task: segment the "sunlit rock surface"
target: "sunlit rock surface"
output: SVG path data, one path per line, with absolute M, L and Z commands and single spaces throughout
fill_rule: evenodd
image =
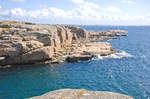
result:
M 60 89 L 62 90 L 58 90 L 46 93 L 46 94 L 40 96 L 36 96 L 29 99 L 135 99 L 129 96 L 117 93 L 110 92 L 96 91 L 90 91 L 83 89 L 78 90 L 80 89 Z
M 87 58 L 87 56 L 91 57 L 86 60 L 91 59 L 93 54 L 108 55 L 114 53 L 115 51 L 109 43 L 95 43 L 92 41 L 99 40 L 104 40 L 104 39 L 112 37 L 117 36 L 121 33 L 127 32 L 125 31 L 118 30 L 112 31 L 99 32 L 93 31 L 87 31 L 81 28 L 74 26 L 53 25 L 43 25 L 32 23 L 25 22 L 7 21 L 2 21 L 4 22 L 0 22 L 0 66 L 6 65 L 27 64 L 32 64 L 40 62 L 44 62 L 48 61 L 50 63 L 57 63 L 61 61 L 69 61 L 66 59 L 73 57 L 73 58 L 77 57 L 76 61 L 83 61 L 87 59 L 81 59 L 83 57 Z M 102 37 L 105 36 L 105 38 Z

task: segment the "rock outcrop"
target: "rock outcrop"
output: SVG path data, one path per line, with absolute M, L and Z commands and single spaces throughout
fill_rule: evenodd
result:
M 78 90 L 80 89 L 60 89 L 62 90 L 58 90 L 50 92 L 49 92 L 43 95 L 30 98 L 31 99 L 135 99 L 129 96 L 117 93 L 110 92 L 94 91 L 90 91 L 83 89 Z
M 100 32 L 90 32 L 78 27 L 72 26 L 52 25 L 43 25 L 25 22 L 7 21 L 3 21 L 5 22 L 0 22 L 0 66 L 5 65 L 26 64 L 33 64 L 39 62 L 43 62 L 47 61 L 51 63 L 56 63 L 60 61 L 65 61 L 71 62 L 71 58 L 72 59 L 76 57 L 76 61 L 80 61 L 87 60 L 91 59 L 93 56 L 93 54 L 108 55 L 115 52 L 115 51 L 109 43 L 96 43 L 90 42 L 95 40 L 95 38 L 99 39 L 99 40 L 103 39 L 101 34 L 105 34 L 105 38 L 109 37 L 107 38 L 116 36 L 120 33 L 125 32 L 123 31 L 108 31 L 104 33 Z
M 120 30 L 110 30 L 106 31 L 89 31 L 90 38 L 88 38 L 92 41 L 104 40 L 115 39 L 119 37 L 126 36 L 127 36 L 128 31 Z
M 70 53 L 71 53 L 66 59 L 67 62 L 71 62 L 86 61 L 92 59 L 94 57 L 95 57 L 96 54 L 98 54 L 102 56 L 106 56 L 116 52 L 109 43 L 101 43 L 103 42 L 99 43 L 93 42 L 92 43 L 78 44 L 75 46 L 75 43 L 72 48 L 71 46 L 71 50 Z

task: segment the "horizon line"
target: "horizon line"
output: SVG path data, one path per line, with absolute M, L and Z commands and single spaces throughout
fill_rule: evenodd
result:
M 139 25 L 130 25 L 116 24 L 72 24 L 58 23 L 43 23 L 30 21 L 16 20 L 0 20 L 0 22 L 9 21 L 23 22 L 27 22 L 32 23 L 46 25 L 68 25 L 81 26 L 150 26 L 150 25 L 141 25 L 143 24 Z

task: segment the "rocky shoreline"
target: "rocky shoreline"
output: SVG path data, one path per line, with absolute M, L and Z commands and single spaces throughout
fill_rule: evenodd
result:
M 95 41 L 110 39 L 111 39 L 122 36 L 126 36 L 127 31 L 120 30 L 100 31 L 87 31 L 81 28 L 75 26 L 55 25 L 44 25 L 32 23 L 25 22 L 7 21 L 2 21 L 4 22 L 0 22 L 0 67 L 2 67 L 10 65 L 33 64 L 40 63 L 44 64 L 49 63 L 57 63 L 66 61 L 67 62 L 71 62 L 86 61 L 91 59 L 96 56 L 94 54 L 98 54 L 102 56 L 106 56 L 117 52 L 109 43 L 101 43 L 103 42 L 96 43 Z
M 117 93 L 110 92 L 96 91 L 90 91 L 83 89 L 60 89 L 62 90 L 58 90 L 46 93 L 46 94 L 39 96 L 37 96 L 29 98 L 30 99 L 135 99 L 129 96 Z

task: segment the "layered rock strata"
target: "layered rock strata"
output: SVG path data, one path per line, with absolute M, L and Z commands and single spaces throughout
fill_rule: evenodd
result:
M 47 61 L 51 63 L 57 63 L 61 61 L 65 61 L 72 62 L 88 60 L 92 58 L 94 54 L 107 55 L 114 53 L 115 53 L 115 51 L 109 43 L 97 43 L 91 42 L 99 39 L 100 40 L 104 40 L 103 37 L 105 34 L 105 38 L 114 37 L 118 35 L 123 32 L 123 33 L 126 31 L 109 31 L 101 32 L 87 31 L 81 28 L 73 26 L 52 25 L 43 25 L 25 22 L 7 21 L 2 21 L 4 22 L 0 22 L 0 66 L 6 65 L 27 64 L 32 64 L 41 62 L 45 62 Z

